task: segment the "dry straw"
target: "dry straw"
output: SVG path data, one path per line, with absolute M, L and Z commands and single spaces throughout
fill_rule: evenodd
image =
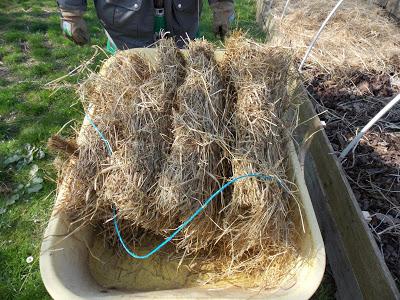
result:
M 71 158 L 70 167 L 65 169 L 70 175 L 69 192 L 69 199 L 62 201 L 61 208 L 75 219 L 80 219 L 104 222 L 109 220 L 110 212 L 113 205 L 118 209 L 119 217 L 130 221 L 132 228 L 140 224 L 145 228 L 153 225 L 162 226 L 152 212 L 147 210 L 148 204 L 152 202 L 152 191 L 156 182 L 156 174 L 160 172 L 165 155 L 169 152 L 172 121 L 172 107 L 175 93 L 184 76 L 183 57 L 170 40 L 162 40 L 158 46 L 159 58 L 158 62 L 151 62 L 135 52 L 120 54 L 110 60 L 99 74 L 93 73 L 80 89 L 82 101 L 93 121 L 110 143 L 113 150 L 111 158 L 107 153 L 104 143 L 99 137 L 97 132 L 90 126 L 85 126 L 81 132 L 78 158 Z
M 224 90 L 222 75 L 214 58 L 214 49 L 208 42 L 200 40 L 189 44 L 187 68 L 188 72 L 185 82 L 178 90 L 177 97 L 177 108 L 174 114 L 174 139 L 169 157 L 158 183 L 157 210 L 171 219 L 183 222 L 218 188 L 222 173 L 221 161 L 222 157 L 222 150 L 219 145 L 219 141 L 223 140 Z M 218 230 L 219 216 L 218 212 L 222 203 L 217 199 L 205 209 L 205 216 L 195 219 L 190 226 L 186 228 L 178 238 L 177 247 L 185 250 L 186 254 L 194 253 L 209 246 L 216 235 L 214 231 Z
M 92 128 L 88 126 L 81 129 L 81 134 L 77 149 L 67 162 L 65 162 L 63 167 L 60 171 L 60 177 L 66 179 L 68 183 L 62 182 L 66 188 L 65 198 L 60 203 L 59 208 L 69 216 L 71 220 L 85 224 L 89 223 L 98 224 L 102 219 L 104 205 L 98 202 L 97 193 L 98 188 L 102 185 L 103 180 L 103 176 L 101 172 L 101 166 L 108 161 L 107 152 L 103 142 L 98 137 L 98 133 Z M 106 124 L 99 124 L 99 128 L 108 137 L 111 144 L 115 144 L 115 134 L 113 134 L 114 127 Z M 101 123 L 97 117 L 93 120 Z M 54 138 L 53 141 L 48 142 L 54 146 Z
M 172 110 L 176 90 L 183 80 L 184 72 L 184 59 L 171 40 L 162 40 L 158 47 L 159 59 L 155 63 L 155 68 L 150 70 L 149 76 L 141 84 L 133 83 L 132 91 L 122 108 L 119 116 L 121 128 L 118 144 L 110 159 L 110 164 L 105 166 L 103 172 L 107 173 L 104 186 L 100 192 L 100 196 L 105 203 L 109 203 L 115 206 L 118 212 L 119 219 L 132 224 L 132 227 L 139 226 L 146 229 L 150 229 L 157 233 L 166 228 L 169 223 L 168 217 L 159 214 L 154 207 L 154 194 L 158 175 L 161 171 L 171 145 Z M 121 99 L 121 90 L 114 90 L 114 101 Z
M 109 142 L 112 149 L 117 149 L 123 137 L 121 136 L 124 120 L 127 105 L 136 93 L 137 86 L 146 80 L 153 69 L 147 61 L 138 55 L 117 55 L 107 68 L 107 73 L 94 73 L 82 85 L 79 90 L 86 112 Z M 71 159 L 70 168 L 65 169 L 70 173 L 69 198 L 61 202 L 61 208 L 68 213 L 86 222 L 92 222 L 96 224 L 103 223 L 111 208 L 111 203 L 106 202 L 101 196 L 104 181 L 108 173 L 104 170 L 110 166 L 110 158 L 104 143 L 91 125 L 81 128 L 79 144 L 79 155 L 77 159 Z
M 365 0 L 356 0 L 354 1 L 345 1 L 325 28 L 313 50 L 306 64 L 305 69 L 310 68 L 332 74 L 337 78 L 356 69 L 360 69 L 368 73 L 383 73 L 400 72 L 400 32 L 397 25 L 385 15 L 384 10 L 375 5 L 369 5 Z M 278 0 L 273 2 L 271 13 L 273 23 L 267 30 L 273 35 L 272 44 L 279 45 L 292 48 L 296 53 L 296 57 L 300 61 L 312 39 L 321 24 L 337 2 L 336 0 L 319 1 L 313 0 L 305 0 L 291 1 L 285 16 L 281 17 L 286 0 Z
M 291 129 L 291 123 L 285 121 L 291 106 L 286 90 L 289 75 L 290 57 L 285 50 L 256 44 L 240 35 L 234 35 L 227 43 L 227 52 L 225 66 L 237 99 L 232 120 L 234 139 L 230 142 L 232 171 L 234 177 L 251 173 L 260 173 L 273 176 L 275 180 L 263 181 L 253 178 L 236 183 L 233 189 L 231 202 L 224 212 L 224 232 L 220 238 L 224 241 L 230 258 L 230 265 L 224 275 L 229 276 L 238 272 L 245 272 L 260 278 L 266 287 L 275 287 L 283 281 L 296 263 L 298 256 L 296 240 L 297 230 L 292 218 L 295 213 L 294 196 L 284 187 L 287 176 L 286 146 L 288 141 L 287 134 Z
M 63 176 L 67 192 L 60 207 L 73 221 L 93 224 L 111 244 L 116 241 L 111 221 L 114 207 L 117 212 L 121 231 L 126 242 L 133 246 L 151 240 L 162 240 L 187 219 L 214 192 L 231 177 L 252 173 L 261 173 L 274 176 L 275 180 L 269 182 L 252 179 L 240 182 L 216 199 L 186 228 L 174 239 L 169 249 L 175 250 L 175 258 L 201 258 L 200 271 L 206 268 L 211 280 L 239 277 L 244 273 L 252 280 L 252 284 L 270 288 L 280 285 L 298 261 L 298 211 L 287 175 L 286 145 L 288 141 L 287 133 L 293 129 L 293 124 L 285 120 L 292 107 L 285 88 L 290 77 L 290 57 L 284 49 L 257 44 L 236 33 L 227 43 L 227 55 L 220 66 L 215 59 L 213 46 L 202 40 L 190 42 L 186 60 L 171 40 L 162 40 L 158 45 L 158 57 L 154 62 L 132 51 L 119 53 L 109 61 L 99 74 L 93 73 L 80 90 L 85 109 L 110 144 L 112 151 L 111 156 L 95 130 L 90 126 L 83 127 L 78 146 L 56 137 L 50 143 L 56 148 L 69 154 Z

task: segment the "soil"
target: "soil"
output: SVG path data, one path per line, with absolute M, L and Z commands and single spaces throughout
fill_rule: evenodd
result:
M 400 104 L 397 104 L 391 111 L 366 133 L 354 153 L 350 153 L 342 164 L 354 193 L 385 259 L 387 265 L 398 286 L 400 282 Z M 387 74 L 364 74 L 359 71 L 348 75 L 346 80 L 334 80 L 328 75 L 317 74 L 309 84 L 307 89 L 316 102 L 317 112 L 327 111 L 320 116 L 321 120 L 326 122 L 325 129 L 335 151 L 341 152 L 360 130 L 398 93 L 400 89 L 393 77 Z

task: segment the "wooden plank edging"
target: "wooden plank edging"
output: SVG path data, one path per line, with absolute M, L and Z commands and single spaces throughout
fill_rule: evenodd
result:
M 338 296 L 345 299 L 400 299 L 400 293 L 387 267 L 371 232 L 365 222 L 360 208 L 342 168 L 335 155 L 332 154 L 334 151 L 324 130 L 320 130 L 320 121 L 302 85 L 300 91 L 303 102 L 300 107 L 300 122 L 309 121 L 298 127 L 296 134 L 296 140 L 300 142 L 311 133 L 319 130 L 313 137 L 306 156 L 304 165 L 306 181 L 323 236 L 329 261 L 338 287 Z

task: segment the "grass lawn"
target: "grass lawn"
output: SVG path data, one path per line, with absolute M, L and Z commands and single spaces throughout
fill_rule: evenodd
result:
M 53 157 L 47 150 L 45 145 L 49 137 L 60 130 L 67 122 L 72 121 L 62 131 L 64 135 L 72 134 L 74 127 L 78 127 L 82 120 L 82 108 L 72 88 L 64 88 L 56 91 L 45 88 L 45 84 L 68 73 L 82 62 L 90 58 L 94 51 L 90 46 L 78 47 L 61 35 L 55 0 L 1 0 L 0 5 L 0 271 L 0 299 L 49 299 L 48 295 L 41 280 L 39 268 L 40 246 L 43 232 L 53 207 L 56 185 L 56 173 L 52 165 Z M 255 24 L 255 0 L 236 0 L 236 26 L 242 28 L 258 39 L 266 38 Z M 91 45 L 105 45 L 106 38 L 96 17 L 92 1 L 89 1 L 89 10 L 85 17 L 91 33 Z M 200 33 L 217 44 L 220 44 L 211 34 L 211 18 L 209 9 L 206 4 Z M 333 291 L 323 286 L 320 299 L 330 299 Z M 67 80 L 73 85 L 81 78 L 71 77 Z

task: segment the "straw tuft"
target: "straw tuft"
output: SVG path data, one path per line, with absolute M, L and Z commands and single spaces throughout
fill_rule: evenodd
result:
M 93 73 L 81 87 L 80 92 L 87 116 L 97 126 L 83 126 L 76 145 L 56 136 L 51 139 L 49 145 L 70 155 L 61 174 L 66 192 L 59 208 L 76 224 L 92 224 L 110 245 L 116 246 L 118 242 L 113 226 L 113 213 L 115 209 L 124 240 L 133 248 L 149 241 L 162 241 L 188 219 L 215 191 L 232 178 L 251 173 L 260 173 L 271 176 L 269 181 L 253 178 L 237 182 L 217 197 L 186 227 L 172 240 L 168 248 L 173 259 L 193 259 L 193 272 L 207 272 L 207 281 L 239 277 L 243 274 L 251 278 L 251 285 L 272 288 L 279 286 L 290 276 L 300 260 L 298 241 L 300 236 L 299 211 L 294 193 L 295 185 L 290 182 L 286 149 L 290 133 L 295 126 L 291 121 L 295 110 L 287 95 L 287 86 L 291 76 L 291 57 L 285 49 L 255 43 L 236 32 L 227 42 L 227 51 L 223 62 L 217 63 L 213 46 L 204 40 L 189 42 L 186 59 L 171 40 L 161 40 L 157 45 L 157 58 L 150 58 L 135 51 L 121 52 L 106 62 L 100 73 Z

